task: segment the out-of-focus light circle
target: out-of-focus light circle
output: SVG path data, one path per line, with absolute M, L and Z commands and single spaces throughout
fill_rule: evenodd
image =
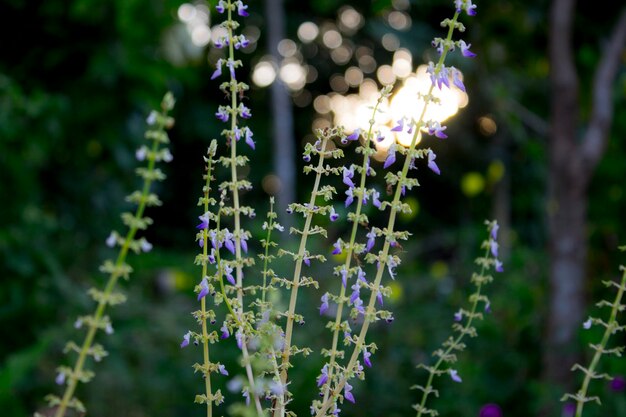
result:
M 480 173 L 476 172 L 470 172 L 463 176 L 461 183 L 461 188 L 464 194 L 469 197 L 473 197 L 477 195 L 483 191 L 485 186 L 485 181 L 483 177 Z
M 306 68 L 307 74 L 306 81 L 307 83 L 311 83 L 316 81 L 318 77 L 318 73 L 317 69 L 313 66 L 309 65 L 308 64 Z
M 363 79 L 363 72 L 357 67 L 350 67 L 346 70 L 345 74 L 345 78 L 347 82 L 350 86 L 355 87 L 362 83 Z
M 393 58 L 393 62 L 392 67 L 394 75 L 399 78 L 403 79 L 409 76 L 412 72 L 412 57 L 409 51 L 404 49 L 400 49 L 395 52 Z
M 363 80 L 360 84 L 359 89 L 359 95 L 365 100 L 370 101 L 374 101 L 378 98 L 379 92 L 378 86 L 376 82 L 372 79 L 367 78 Z
M 383 65 L 378 68 L 376 75 L 377 74 L 378 79 L 381 84 L 386 85 L 391 84 L 395 82 L 396 77 L 394 74 L 392 67 L 388 65 Z
M 362 17 L 360 13 L 351 7 L 344 7 L 339 13 L 340 22 L 346 27 L 353 30 L 357 29 L 361 25 L 362 21 Z
M 195 17 L 196 15 L 196 8 L 194 5 L 187 3 L 183 3 L 183 4 L 179 6 L 177 13 L 178 17 L 182 22 L 187 23 L 191 22 Z
M 271 62 L 265 61 L 260 61 L 254 68 L 252 75 L 252 80 L 254 84 L 260 87 L 266 87 L 273 83 L 276 77 L 276 71 L 274 67 Z
M 399 11 L 394 11 L 388 14 L 387 20 L 390 26 L 394 29 L 400 31 L 404 31 L 409 29 L 411 25 L 411 19 L 409 15 L 403 12 Z
M 314 101 L 313 102 L 313 106 L 317 113 L 320 114 L 326 114 L 330 112 L 331 111 L 330 104 L 330 98 L 326 95 L 321 95 L 317 97 L 316 97 Z
M 381 38 L 381 43 L 384 48 L 389 51 L 393 51 L 397 50 L 400 46 L 400 42 L 397 36 L 393 34 L 389 33 L 387 33 Z
M 216 25 L 211 28 L 211 42 L 214 44 L 225 37 L 229 36 L 228 35 L 227 29 L 219 25 Z
M 319 29 L 317 25 L 312 22 L 308 21 L 303 23 L 298 27 L 297 34 L 298 37 L 302 42 L 307 43 L 314 41 L 317 37 L 319 33 Z
M 287 58 L 293 56 L 297 51 L 297 46 L 293 40 L 289 39 L 283 39 L 278 43 L 277 48 L 280 55 Z
M 306 80 L 306 69 L 298 62 L 288 61 L 284 62 L 280 69 L 280 77 L 287 85 L 290 89 L 295 91 L 299 90 L 305 86 Z
M 331 58 L 336 64 L 341 65 L 345 64 L 351 59 L 352 53 L 351 49 L 347 45 L 342 45 L 337 48 L 331 51 Z
M 194 45 L 201 47 L 206 46 L 210 42 L 211 38 L 211 33 L 210 29 L 206 26 L 202 25 L 197 25 L 199 26 L 195 26 L 191 32 L 191 38 Z
M 327 48 L 332 49 L 338 48 L 342 43 L 342 37 L 340 33 L 334 29 L 330 29 L 325 32 L 322 37 L 322 41 Z
M 282 183 L 279 177 L 273 174 L 270 174 L 265 176 L 262 180 L 261 186 L 266 193 L 270 195 L 275 195 L 280 192 L 282 187 Z
M 332 123 L 328 120 L 324 118 L 316 118 L 312 123 L 312 129 L 314 130 L 330 128 Z
M 497 129 L 497 126 L 494 120 L 489 116 L 483 116 L 478 119 L 479 128 L 481 133 L 485 136 L 490 136 L 496 133 Z
M 333 91 L 340 93 L 344 93 L 347 92 L 349 87 L 343 76 L 339 74 L 335 74 L 330 77 L 329 83 Z
M 375 71 L 376 69 L 376 61 L 372 56 L 368 55 L 364 55 L 358 58 L 359 69 L 360 68 L 365 73 L 371 73 Z
M 293 99 L 294 103 L 297 107 L 304 108 L 310 105 L 312 100 L 312 96 L 310 92 L 306 89 L 303 89 L 293 96 Z

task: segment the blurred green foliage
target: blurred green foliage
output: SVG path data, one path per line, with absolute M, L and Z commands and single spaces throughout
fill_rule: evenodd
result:
M 64 341 L 82 336 L 70 326 L 76 316 L 92 308 L 83 290 L 103 280 L 96 268 L 109 252 L 101 245 L 111 228 L 118 228 L 125 195 L 135 187 L 133 150 L 141 141 L 145 116 L 167 88 L 173 90 L 178 100 L 172 150 L 175 160 L 167 169 L 168 179 L 160 191 L 165 205 L 150 212 L 157 225 L 148 236 L 158 250 L 133 261 L 137 272 L 126 286 L 130 301 L 111 313 L 116 333 L 104 341 L 110 357 L 95 367 L 97 378 L 79 391 L 93 416 L 202 415 L 192 399 L 201 386 L 191 367 L 199 352 L 179 349 L 180 336 L 194 323 L 189 313 L 195 307 L 192 289 L 198 272 L 193 266 L 193 232 L 202 171 L 201 156 L 210 139 L 220 134 L 212 116 L 221 97 L 216 83 L 208 81 L 212 69 L 203 54 L 184 53 L 179 61 L 168 58 L 180 0 L 46 1 L 4 0 L 0 22 L 0 190 L 0 415 L 12 417 L 30 416 L 53 386 L 54 373 Z M 546 301 L 545 198 L 547 132 L 537 131 L 528 115 L 547 121 L 546 0 L 481 3 L 479 16 L 470 24 L 469 37 L 481 58 L 464 66 L 471 104 L 448 125 L 450 140 L 434 143 L 443 177 L 424 176 L 413 206 L 420 211 L 400 222 L 415 235 L 407 245 L 391 302 L 397 318 L 393 324 L 376 324 L 372 338 L 380 347 L 366 381 L 355 385 L 355 396 L 368 415 L 406 416 L 418 396 L 408 388 L 425 376 L 416 368 L 447 336 L 453 313 L 464 302 L 477 246 L 482 238 L 482 220 L 498 212 L 498 192 L 508 199 L 510 257 L 505 271 L 490 289 L 493 313 L 479 327 L 480 338 L 471 341 L 457 368 L 465 383 L 438 381 L 442 396 L 434 401 L 442 416 L 475 416 L 483 403 L 497 402 L 509 417 L 536 415 L 540 398 L 561 396 L 538 383 L 541 372 L 540 353 Z M 614 248 L 625 239 L 624 200 L 626 108 L 617 106 L 609 149 L 590 187 L 589 234 L 591 242 L 589 297 L 596 299 L 607 294 L 597 283 L 614 276 L 620 261 Z M 367 4 L 355 1 L 286 2 L 289 37 L 293 38 L 302 21 L 335 19 L 339 4 L 350 4 L 364 15 L 367 23 L 351 41 L 372 48 L 378 63 L 389 63 L 392 55 L 379 46 L 381 35 L 392 30 L 383 19 L 395 2 L 378 0 Z M 581 69 L 581 88 L 588 89 L 610 21 L 590 4 L 581 4 L 576 23 L 577 62 Z M 415 57 L 425 56 L 439 19 L 449 14 L 449 3 L 411 0 L 412 29 L 395 34 Z M 260 144 L 269 143 L 269 91 L 253 87 L 250 96 L 254 130 Z M 257 188 L 243 198 L 258 203 L 260 218 L 267 200 L 259 183 L 271 168 L 271 146 L 257 146 L 251 177 Z M 318 80 L 307 86 L 312 95 L 329 92 L 328 77 L 346 69 L 333 64 L 324 50 L 307 58 L 319 73 Z M 302 300 L 308 330 L 297 335 L 319 350 L 319 340 L 327 336 L 314 298 Z M 626 398 L 600 383 L 595 388 L 603 399 L 603 408 L 590 406 L 585 415 L 625 415 Z M 292 392 L 311 393 L 322 363 L 302 359 L 292 377 Z M 297 138 L 309 135 L 313 113 L 310 107 L 296 110 Z M 494 137 L 481 133 L 478 117 L 490 115 L 499 127 Z M 621 105 L 626 94 L 626 76 L 622 70 L 616 83 L 615 98 Z M 254 54 L 242 56 L 248 69 L 265 53 L 262 37 Z M 224 349 L 222 361 L 232 370 L 238 368 L 235 349 Z M 264 31 L 261 4 L 252 4 L 252 21 Z M 626 364 L 608 360 L 603 369 L 625 375 Z M 299 415 L 309 414 L 306 394 L 293 401 Z M 494 162 L 504 167 L 503 178 L 490 171 Z M 470 182 L 476 192 L 463 193 L 463 178 Z M 358 415 L 358 408 L 345 406 L 344 416 Z M 307 179 L 301 177 L 299 195 L 305 196 Z M 581 344 L 593 340 L 594 333 L 583 334 Z M 589 108 L 589 95 L 583 96 L 583 107 Z

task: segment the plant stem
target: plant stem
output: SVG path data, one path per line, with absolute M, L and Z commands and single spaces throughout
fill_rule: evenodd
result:
M 125 262 L 131 242 L 132 242 L 137 231 L 137 225 L 130 226 L 116 260 L 114 270 L 110 275 L 101 298 L 99 301 L 88 331 L 83 343 L 74 367 L 69 379 L 60 403 L 54 415 L 56 417 L 63 417 L 72 398 L 78 383 L 78 377 L 83 371 L 85 361 L 88 353 L 92 346 L 100 322 L 104 315 L 109 298 L 114 289 L 121 274 L 121 269 Z M 141 198 L 135 213 L 134 219 L 141 219 L 146 206 L 147 197 L 153 180 L 146 178 L 144 181 Z M 153 173 L 156 161 L 154 156 L 149 158 L 148 165 L 148 172 Z M 159 147 L 159 142 L 155 140 L 151 148 L 152 155 L 155 155 Z
M 598 350 L 597 348 L 587 372 L 585 372 L 585 377 L 578 396 L 576 411 L 576 417 L 581 417 L 582 415 L 588 388 L 593 375 L 610 337 L 615 331 L 618 326 L 616 318 L 617 314 L 620 310 L 621 306 L 621 301 L 626 285 L 626 269 L 624 269 L 620 285 L 618 287 L 618 292 L 612 307 L 611 314 Z
M 328 377 L 329 383 L 326 384 L 323 402 L 327 401 L 329 394 L 336 357 L 339 338 L 339 331 L 342 318 L 346 288 L 341 285 L 338 305 L 334 324 L 332 344 L 328 369 Z M 370 157 L 367 151 L 370 147 L 375 116 L 384 96 L 381 94 L 374 107 L 367 134 L 364 147 L 365 149 L 363 158 L 361 175 L 359 187 L 365 193 L 365 185 Z M 344 265 L 346 271 L 350 270 L 356 236 L 359 224 L 358 220 L 361 214 L 363 203 L 363 197 L 359 197 L 357 203 L 354 220 L 352 227 L 349 243 L 347 247 L 345 264 Z
M 329 398 L 323 401 L 322 405 L 315 417 L 320 417 L 324 416 L 333 399 L 343 388 L 355 366 L 366 336 L 369 327 L 375 317 L 374 308 L 377 293 L 379 290 L 382 277 L 387 261 L 390 245 L 390 241 L 386 239 L 383 246 L 382 254 L 380 257 L 376 275 L 373 287 L 374 289 L 371 293 L 362 327 L 349 362 L 346 368 L 346 373 L 335 387 Z M 389 218 L 387 228 L 389 234 L 393 233 L 402 189 L 402 180 L 406 178 L 410 166 L 411 158 L 405 158 L 405 160 L 399 181 L 396 188 L 393 201 L 391 205 Z M 421 139 L 421 129 L 426 111 L 432 99 L 432 93 L 434 89 L 434 84 L 431 84 L 425 99 L 425 103 L 419 118 L 415 125 L 415 132 L 409 147 L 410 151 L 414 150 L 419 139 Z M 459 12 L 455 12 L 454 17 L 449 25 L 446 46 L 451 40 L 454 28 L 459 16 Z M 435 72 L 438 73 L 441 69 L 448 51 L 449 47 L 445 46 L 436 67 Z
M 314 185 L 312 190 L 304 227 L 302 233 L 292 281 L 290 301 L 287 317 L 285 336 L 285 344 L 282 355 L 281 367 L 282 367 L 280 380 L 282 385 L 286 386 L 289 363 L 290 356 L 294 317 L 303 260 L 305 255 L 307 240 L 312 221 L 313 213 L 313 208 L 315 204 L 323 170 L 326 151 L 326 147 L 329 137 L 324 133 L 320 147 L 319 158 Z M 285 400 L 276 411 L 274 415 L 279 416 L 285 413 Z

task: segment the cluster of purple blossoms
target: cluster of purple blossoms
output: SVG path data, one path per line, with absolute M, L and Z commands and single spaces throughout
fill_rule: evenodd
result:
M 490 251 L 495 261 L 495 270 L 500 273 L 504 271 L 503 267 L 503 263 L 499 260 L 498 255 L 499 244 L 497 242 L 497 238 L 499 227 L 497 221 L 493 226 L 491 230 L 490 236 L 491 238 L 489 243 L 490 247 Z
M 250 15 L 247 11 L 248 6 L 243 3 L 241 0 L 234 2 L 233 5 L 237 8 L 237 12 L 239 16 L 246 17 Z M 216 5 L 216 9 L 218 13 L 223 14 L 228 6 L 227 2 L 223 0 L 219 0 L 218 4 Z

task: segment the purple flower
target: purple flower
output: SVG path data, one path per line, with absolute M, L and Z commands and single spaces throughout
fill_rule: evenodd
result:
M 332 222 L 336 221 L 339 217 L 339 216 L 336 212 L 333 206 L 331 206 L 329 216 L 330 221 Z
M 622 376 L 616 376 L 610 381 L 609 386 L 612 391 L 616 392 L 620 392 L 625 390 L 626 388 L 626 379 Z
M 202 222 L 195 227 L 198 229 L 208 229 L 209 225 L 209 212 L 207 212 L 197 218 Z
M 248 127 L 245 128 L 245 141 L 254 151 L 255 147 L 255 143 L 252 139 L 253 133 Z
M 328 373 L 328 366 L 327 364 L 322 368 L 321 373 L 317 378 L 317 386 L 320 387 L 327 383 L 329 378 Z
M 484 310 L 486 313 L 490 313 L 492 312 L 491 307 L 491 305 L 489 301 L 487 301 L 485 305 Z
M 209 289 L 208 282 L 206 278 L 203 278 L 200 285 L 200 291 L 198 295 L 197 300 L 199 301 L 203 298 L 209 293 Z
M 497 222 L 494 222 L 490 235 L 493 240 L 497 240 L 498 230 L 499 232 L 499 226 Z
M 371 367 L 372 367 L 372 364 L 370 359 L 371 355 L 371 352 L 368 352 L 366 348 L 364 348 L 363 351 L 363 359 L 366 366 Z
M 340 273 L 342 280 L 342 284 L 345 289 L 347 285 L 348 272 L 345 266 L 345 265 L 341 267 Z
M 55 379 L 55 383 L 59 385 L 63 385 L 65 381 L 66 377 L 66 376 L 65 372 L 61 371 L 62 372 L 59 372 Z
M 593 323 L 592 319 L 590 316 L 583 324 L 583 328 L 587 330 L 591 328 Z
M 249 406 L 250 404 L 250 395 L 248 390 L 247 388 L 243 390 L 242 395 L 245 398 L 246 406 Z
M 495 240 L 490 240 L 490 242 L 489 242 L 491 254 L 496 258 L 498 257 L 498 249 L 499 245 L 498 244 Z
M 377 300 L 382 307 L 383 304 L 383 299 L 382 286 L 379 286 L 376 297 L 377 297 Z
M 225 4 L 224 0 L 220 0 L 216 7 L 216 9 L 220 14 L 224 13 L 225 9 Z
M 218 371 L 223 375 L 228 376 L 229 374 L 224 365 L 223 364 L 219 364 L 218 367 Z
M 372 190 L 372 202 L 375 207 L 379 209 L 381 209 L 381 201 L 379 200 L 380 194 L 377 190 Z
M 249 108 L 242 104 L 240 104 L 238 109 L 239 113 L 242 118 L 247 119 L 251 118 L 251 113 Z
M 489 404 L 485 404 L 480 410 L 479 415 L 479 417 L 502 417 L 502 411 L 500 407 L 496 404 L 490 403 Z
M 378 131 L 377 134 L 376 138 L 377 142 L 382 142 L 385 138 L 385 137 L 381 131 Z
M 329 298 L 328 293 L 325 293 L 321 298 L 322 303 L 319 308 L 320 314 L 321 315 L 325 313 L 328 310 L 329 306 Z
M 462 380 L 458 374 L 457 370 L 451 369 L 449 371 L 451 379 L 455 382 L 460 383 L 462 382 Z
M 240 243 L 242 248 L 245 253 L 249 252 L 248 251 L 248 247 L 247 242 L 248 236 L 244 234 L 241 236 Z
M 224 339 L 228 338 L 230 335 L 226 322 L 224 322 L 222 327 L 220 329 L 222 333 L 221 334 L 221 338 Z
M 428 166 L 432 171 L 438 175 L 440 175 L 440 171 L 437 165 L 434 161 L 436 158 L 436 154 L 431 150 L 429 150 L 428 157 Z
M 233 270 L 233 267 L 230 266 L 225 264 L 224 267 L 224 276 L 225 274 L 227 280 L 231 285 L 236 286 L 236 282 L 232 274 Z
M 462 310 L 460 308 L 454 315 L 454 321 L 456 322 L 460 322 L 462 320 L 463 314 Z
M 402 119 L 399 119 L 397 123 L 398 123 L 395 127 L 391 129 L 391 131 L 398 132 L 399 132 L 403 131 L 404 127 L 404 118 L 400 118 Z
M 240 328 L 236 333 L 235 336 L 237 345 L 240 350 L 242 349 L 244 340 L 244 335 Z
M 109 335 L 113 334 L 114 332 L 114 330 L 111 324 L 112 323 L 107 323 L 105 327 L 105 333 Z
M 249 15 L 249 13 L 245 10 L 249 7 L 246 5 L 244 5 L 242 1 L 238 1 L 236 2 L 237 6 L 238 15 L 244 17 L 250 16 Z
M 227 59 L 226 65 L 229 69 L 231 78 L 234 79 L 236 79 L 235 70 L 235 61 L 234 61 L 230 59 L 228 61 Z
M 346 200 L 345 201 L 345 206 L 348 207 L 354 200 L 353 190 L 352 188 L 348 188 L 345 193 L 347 196 Z
M 224 245 L 232 254 L 235 254 L 235 248 L 234 235 L 226 229 L 225 228 Z
M 145 238 L 142 238 L 140 242 L 140 249 L 145 253 L 146 253 L 152 250 L 153 246 L 152 244 L 148 242 Z
M 250 40 L 249 40 L 243 35 L 239 35 L 238 38 L 237 42 L 234 45 L 235 49 L 245 48 L 250 45 Z
M 353 403 L 355 403 L 355 399 L 352 393 L 351 392 L 353 388 L 348 382 L 346 382 L 344 388 L 344 398 L 349 401 Z
M 344 144 L 344 145 L 348 143 L 348 141 L 354 141 L 358 139 L 361 133 L 361 130 L 362 129 L 358 128 L 354 130 L 353 133 L 346 137 L 341 139 L 341 143 Z
M 386 169 L 393 164 L 396 160 L 396 154 L 395 156 L 396 150 L 396 145 L 392 144 L 388 150 L 388 154 L 386 158 L 384 163 L 383 168 Z
M 156 111 L 152 110 L 146 120 L 146 123 L 149 125 L 153 125 L 155 124 L 157 120 L 158 114 Z
M 136 158 L 139 161 L 144 161 L 147 155 L 147 151 L 146 148 L 142 146 L 141 148 L 137 149 L 135 154 Z
M 471 51 L 470 50 L 471 44 L 466 44 L 464 40 L 459 40 L 458 43 L 459 47 L 461 50 L 463 56 L 466 57 L 471 58 L 476 57 L 476 54 Z
M 352 165 L 349 170 L 347 167 L 343 167 L 343 183 L 347 185 L 349 187 L 355 187 L 355 185 L 352 179 L 354 175 L 354 166 Z
M 576 403 L 568 402 L 563 405 L 562 412 L 562 417 L 574 417 L 576 410 Z
M 225 46 L 227 46 L 229 45 L 229 41 L 228 37 L 221 37 L 217 39 L 217 40 L 214 44 L 217 49 L 221 49 Z
M 333 255 L 337 255 L 342 253 L 342 249 L 341 247 L 342 241 L 340 238 L 333 244 L 333 248 L 334 248 L 332 252 Z
M 360 285 L 358 280 L 356 283 L 351 286 L 351 287 L 353 291 L 349 299 L 350 303 L 354 303 L 356 299 L 358 299 L 360 295 Z
M 455 86 L 464 92 L 466 91 L 465 87 L 460 77 L 461 74 L 459 70 L 458 70 L 454 67 L 450 67 L 452 73 L 453 83 Z
M 229 112 L 226 106 L 219 106 L 218 110 L 215 114 L 218 120 L 222 121 L 223 122 L 227 122 L 229 119 Z
M 443 139 L 447 138 L 447 135 L 442 132 L 448 128 L 445 126 L 441 126 L 439 122 L 431 122 L 428 128 L 428 132 L 430 135 L 434 135 L 439 138 Z
M 183 341 L 181 342 L 180 347 L 183 348 L 189 345 L 190 342 L 191 332 L 192 331 L 188 331 L 183 337 Z
M 495 268 L 496 272 L 500 272 L 498 273 L 504 272 L 503 265 L 503 264 L 499 259 L 495 259 Z
M 372 229 L 371 231 L 367 233 L 366 237 L 368 238 L 366 245 L 366 252 L 369 252 L 373 247 L 375 243 L 376 234 Z
M 114 247 L 117 241 L 117 237 L 115 232 L 111 232 L 109 236 L 107 237 L 106 242 L 105 242 L 108 247 Z
M 357 267 L 357 280 L 362 282 L 365 284 L 367 284 L 366 275 L 365 271 L 363 271 L 361 267 Z
M 212 80 L 222 75 L 222 66 L 224 62 L 224 60 L 219 58 L 216 64 L 216 69 L 213 74 L 212 73 L 211 80 Z
M 394 257 L 390 255 L 388 258 L 387 263 L 387 265 L 388 271 L 392 279 L 395 279 L 395 266 L 396 268 L 398 264 Z
M 441 91 L 442 85 L 444 85 L 449 88 L 450 87 L 449 82 L 449 75 L 448 68 L 444 66 L 441 66 L 441 68 L 437 77 L 437 86 Z

